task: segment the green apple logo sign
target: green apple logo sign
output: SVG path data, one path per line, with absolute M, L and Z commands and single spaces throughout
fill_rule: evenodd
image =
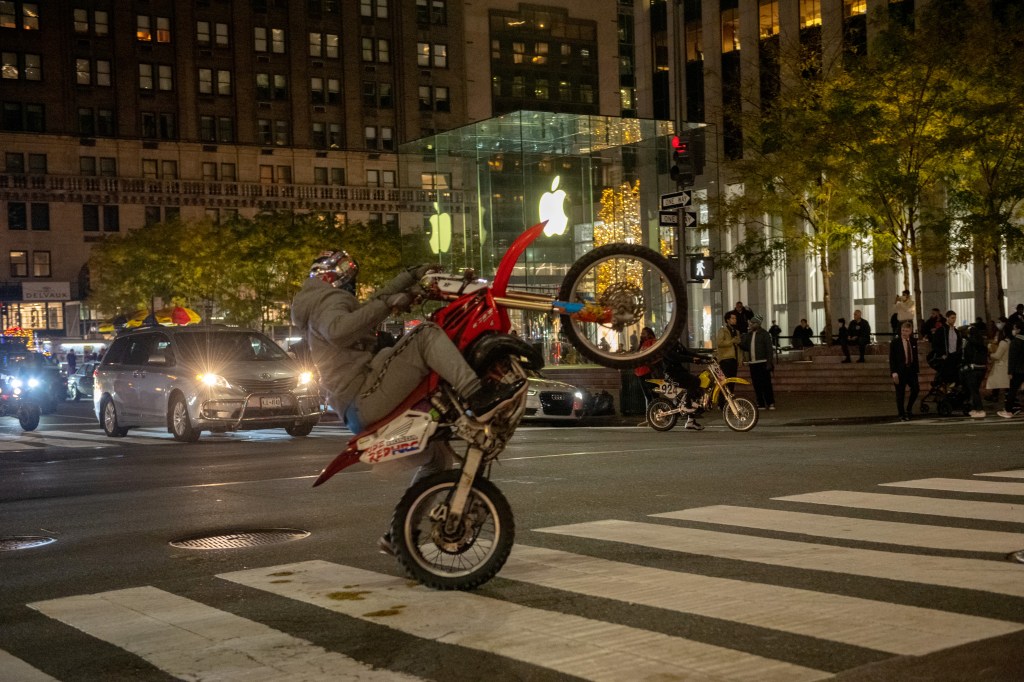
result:
M 566 196 L 566 192 L 558 188 L 561 176 L 556 176 L 552 182 L 551 191 L 544 193 L 539 202 L 539 215 L 542 222 L 546 220 L 547 224 L 544 229 L 544 235 L 549 236 L 564 234 L 568 223 L 568 217 L 564 210 L 564 203 Z
M 435 212 L 430 218 L 429 222 L 431 226 L 430 247 L 434 254 L 445 253 L 449 251 L 451 240 L 452 231 L 451 222 L 451 217 L 449 213 L 440 213 L 438 203 L 434 201 L 433 205 Z

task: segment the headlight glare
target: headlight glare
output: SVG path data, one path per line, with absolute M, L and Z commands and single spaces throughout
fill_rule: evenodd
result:
M 40 384 L 39 380 L 35 378 L 31 378 L 28 380 L 28 384 L 29 388 L 35 388 L 39 386 Z
M 298 385 L 303 386 L 307 385 L 313 382 L 313 373 L 309 371 L 304 371 L 299 374 L 298 380 Z
M 222 387 L 226 388 L 229 387 L 228 381 L 218 374 L 210 373 L 197 374 L 197 378 L 201 383 L 209 387 Z

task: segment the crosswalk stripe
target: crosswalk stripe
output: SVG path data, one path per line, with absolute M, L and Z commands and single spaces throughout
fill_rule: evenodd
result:
M 112 439 L 108 439 L 108 442 L 95 442 L 77 439 L 72 439 L 57 437 L 56 432 L 46 431 L 34 431 L 21 434 L 21 438 L 23 442 L 30 443 L 40 448 L 49 447 L 80 448 L 84 447 L 97 448 L 113 447 L 118 444 Z
M 150 445 L 154 443 L 154 438 L 142 438 L 128 437 L 114 438 L 107 436 L 101 431 L 96 432 L 88 431 L 73 431 L 45 430 L 47 431 L 36 432 L 48 440 L 51 435 L 74 440 L 79 440 L 117 445 L 130 443 L 135 444 L 143 444 Z
M 6 682 L 57 682 L 56 679 L 31 666 L 20 659 L 3 650 L 0 650 L 0 676 Z
M 1007 553 L 1024 548 L 1024 534 L 872 520 L 756 508 L 718 505 L 656 514 L 654 517 L 778 531 L 806 535 L 938 549 Z
M 4 451 L 9 452 L 31 450 L 40 450 L 39 446 L 22 442 L 17 440 L 8 440 L 0 437 L 0 452 Z
M 603 598 L 725 620 L 903 655 L 921 655 L 970 642 L 1024 630 L 1024 625 L 983 618 L 807 590 L 671 571 L 517 544 L 509 560 L 500 573 L 502 578 Z
M 951 492 L 982 493 L 986 494 L 1024 496 L 1024 483 L 970 480 L 966 479 L 930 478 L 907 481 L 895 482 L 879 484 L 883 486 L 935 490 Z
M 846 507 L 957 518 L 1024 523 L 1024 506 L 1017 504 L 960 500 L 913 496 L 836 490 L 776 497 L 772 500 Z
M 985 560 L 925 556 L 825 545 L 618 520 L 591 522 L 545 528 L 536 531 L 598 540 L 618 542 L 673 551 L 772 565 L 984 591 L 1024 597 L 1024 566 Z
M 1016 470 L 1002 471 L 973 474 L 977 476 L 998 477 L 1003 478 L 1024 478 L 1024 469 L 1020 469 Z
M 830 677 L 825 672 L 738 651 L 635 628 L 552 611 L 538 609 L 470 593 L 458 592 L 438 593 L 403 579 L 321 561 L 307 561 L 293 564 L 221 574 L 220 578 L 395 629 L 424 639 L 489 652 L 578 677 L 594 680 L 713 678 L 723 680 L 812 680 Z
M 169 674 L 184 679 L 248 680 L 299 679 L 306 681 L 355 680 L 418 680 L 413 676 L 380 670 L 266 626 L 151 587 L 140 587 L 89 595 L 82 595 L 33 603 L 29 606 L 52 618 L 137 655 Z

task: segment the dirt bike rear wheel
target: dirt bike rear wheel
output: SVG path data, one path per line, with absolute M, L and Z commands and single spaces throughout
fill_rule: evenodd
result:
M 486 582 L 496 575 L 508 558 L 514 541 L 515 527 L 510 505 L 496 486 L 487 479 L 480 478 L 474 483 L 464 516 L 456 533 L 446 533 L 443 520 L 432 518 L 432 513 L 446 505 L 458 482 L 461 470 L 450 470 L 427 477 L 409 488 L 395 509 L 391 524 L 391 541 L 398 561 L 409 577 L 433 589 L 446 590 L 471 590 Z
M 759 412 L 757 406 L 750 399 L 733 396 L 732 400 L 736 411 L 734 413 L 728 402 L 723 406 L 723 417 L 728 427 L 733 430 L 739 432 L 744 432 L 753 429 L 759 418 Z
M 672 430 L 678 421 L 678 413 L 670 412 L 675 409 L 670 402 L 660 399 L 656 399 L 650 403 L 647 409 L 646 416 L 648 425 L 656 431 L 665 432 Z
M 686 290 L 679 274 L 679 268 L 665 257 L 646 247 L 634 244 L 610 244 L 593 249 L 574 263 L 563 280 L 559 293 L 559 301 L 590 304 L 597 310 L 611 310 L 612 319 L 596 321 L 582 321 L 579 317 L 567 314 L 561 316 L 561 327 L 575 348 L 590 360 L 605 367 L 627 369 L 648 363 L 677 341 L 685 326 Z M 653 328 L 657 338 L 653 345 L 643 349 L 635 348 L 634 338 L 638 340 L 644 326 Z

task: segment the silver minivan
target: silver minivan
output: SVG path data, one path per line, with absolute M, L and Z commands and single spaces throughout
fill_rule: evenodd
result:
M 95 371 L 93 398 L 96 415 L 107 436 L 123 437 L 131 427 L 166 426 L 176 440 L 195 442 L 202 431 L 221 432 L 249 429 L 284 428 L 291 436 L 307 436 L 321 417 L 321 401 L 313 367 L 303 367 L 272 340 L 258 331 L 222 326 L 138 328 L 116 337 Z

